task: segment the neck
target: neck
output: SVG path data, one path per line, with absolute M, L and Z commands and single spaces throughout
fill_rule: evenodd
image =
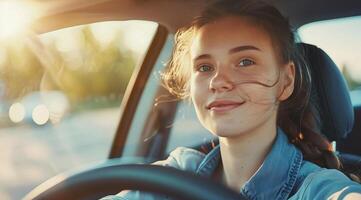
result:
M 248 132 L 247 133 L 243 133 L 236 137 L 228 138 L 224 137 L 220 137 L 219 141 L 220 141 L 221 154 L 223 167 L 223 179 L 228 186 L 238 192 L 245 182 L 249 180 L 252 176 L 260 167 L 271 148 L 276 136 L 277 130 L 275 123 L 269 123 L 269 125 L 265 124 L 263 126 Z

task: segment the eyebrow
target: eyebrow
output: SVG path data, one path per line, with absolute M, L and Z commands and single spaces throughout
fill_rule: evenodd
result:
M 233 48 L 228 51 L 228 54 L 233 54 L 241 51 L 252 50 L 261 51 L 260 49 L 254 46 L 250 45 L 243 45 L 245 46 L 240 46 Z M 193 60 L 206 59 L 211 58 L 211 55 L 209 54 L 203 54 L 198 56 Z
M 203 59 L 207 59 L 211 58 L 211 55 L 209 54 L 204 54 L 200 55 L 193 59 L 196 60 Z
M 260 49 L 254 46 L 250 45 L 246 45 L 244 46 L 240 46 L 230 49 L 228 53 L 231 54 L 236 53 L 242 51 L 250 50 L 254 50 L 261 51 Z

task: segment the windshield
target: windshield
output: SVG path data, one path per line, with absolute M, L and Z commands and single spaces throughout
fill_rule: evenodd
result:
M 69 169 L 73 169 L 78 166 L 106 159 L 108 155 L 120 116 L 120 104 L 134 69 L 140 64 L 153 37 L 157 28 L 157 23 L 141 21 L 125 21 L 121 22 L 105 22 L 68 28 L 44 34 L 39 36 L 29 33 L 25 35 L 0 40 L 0 162 L 0 199 L 20 199 L 33 188 L 50 177 Z

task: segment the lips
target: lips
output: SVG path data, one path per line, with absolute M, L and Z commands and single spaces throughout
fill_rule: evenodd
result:
M 233 109 L 238 107 L 244 103 L 245 102 L 239 102 L 227 100 L 219 100 L 209 103 L 206 107 L 207 109 L 212 111 L 219 112 L 225 112 Z

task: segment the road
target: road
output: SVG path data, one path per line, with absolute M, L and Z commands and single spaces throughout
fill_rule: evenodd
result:
M 119 118 L 119 108 L 112 108 L 110 109 L 103 109 L 89 112 L 79 113 L 75 115 L 69 115 L 58 124 L 54 125 L 50 124 L 43 126 L 38 126 L 34 124 L 24 124 L 17 126 L 4 128 L 0 128 L 0 200 L 20 199 L 28 192 L 36 186 L 51 177 L 61 172 L 88 164 L 103 160 L 107 157 Z

